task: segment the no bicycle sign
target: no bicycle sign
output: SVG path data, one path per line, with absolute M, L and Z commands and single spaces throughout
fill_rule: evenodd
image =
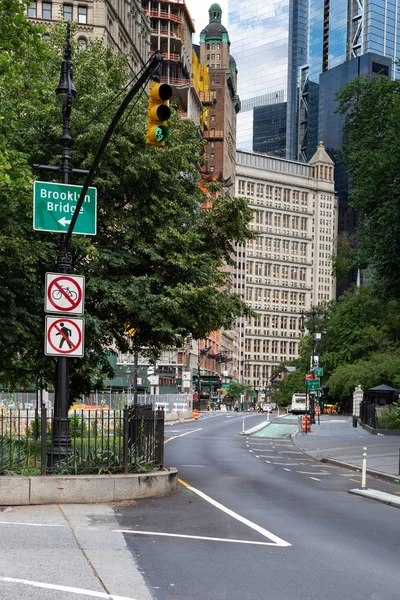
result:
M 83 276 L 54 273 L 46 273 L 45 311 L 55 313 L 67 313 L 71 315 L 83 314 L 84 310 L 84 284 L 85 280 Z
M 46 316 L 45 339 L 45 356 L 52 356 L 84 357 L 84 318 L 79 318 Z

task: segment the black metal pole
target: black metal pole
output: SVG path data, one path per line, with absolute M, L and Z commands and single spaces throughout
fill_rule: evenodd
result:
M 69 359 L 64 356 L 59 356 L 57 361 L 54 409 L 54 422 L 52 444 L 48 454 L 48 464 L 51 469 L 55 462 L 70 452 L 71 448 L 71 441 L 69 435 L 68 415 L 69 403 Z M 62 105 L 62 115 L 63 131 L 60 139 L 62 144 L 61 161 L 62 184 L 69 184 L 72 171 L 71 158 L 71 148 L 73 141 L 70 128 L 70 119 L 73 97 L 76 93 L 73 83 L 70 37 L 70 23 L 67 24 L 64 58 L 61 67 L 60 86 L 62 81 L 67 86 L 65 91 L 66 97 L 66 103 Z M 57 273 L 69 273 L 72 268 L 72 241 L 67 238 L 65 233 L 60 236 L 57 263 Z
M 134 352 L 134 403 L 133 401 L 134 406 L 137 406 L 138 402 L 138 352 L 136 349 Z

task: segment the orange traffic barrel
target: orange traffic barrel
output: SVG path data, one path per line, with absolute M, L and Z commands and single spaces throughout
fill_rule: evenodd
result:
M 319 416 L 321 413 L 320 407 L 318 405 L 315 410 L 316 415 Z
M 303 416 L 302 417 L 302 431 L 306 433 L 309 432 L 311 432 L 310 421 L 310 416 L 306 415 L 305 415 Z
M 193 409 L 192 413 L 193 411 L 194 420 L 197 421 L 199 417 L 199 411 L 197 409 Z

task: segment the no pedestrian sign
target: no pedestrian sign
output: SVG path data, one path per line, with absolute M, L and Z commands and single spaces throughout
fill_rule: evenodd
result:
M 54 273 L 46 273 L 45 311 L 56 313 L 67 313 L 71 315 L 76 315 L 83 314 L 84 310 L 84 276 Z
M 79 318 L 46 316 L 45 339 L 45 356 L 52 356 L 83 357 L 84 353 L 84 318 Z

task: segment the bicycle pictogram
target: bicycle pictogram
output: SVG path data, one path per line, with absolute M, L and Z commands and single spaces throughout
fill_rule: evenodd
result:
M 78 296 L 76 292 L 72 290 L 67 286 L 62 286 L 61 284 L 60 288 L 62 289 L 57 288 L 53 290 L 52 294 L 52 298 L 55 300 L 60 300 L 63 296 L 67 295 L 72 301 L 73 303 L 77 298 Z

